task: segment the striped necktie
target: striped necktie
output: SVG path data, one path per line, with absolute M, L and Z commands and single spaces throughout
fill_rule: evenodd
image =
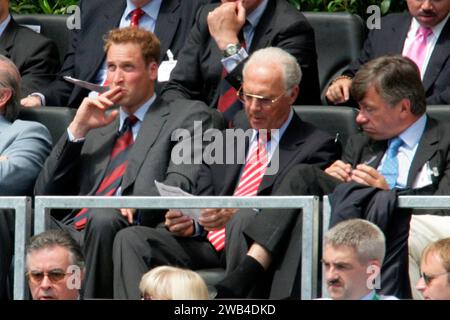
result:
M 400 137 L 395 137 L 390 141 L 389 146 L 386 152 L 386 157 L 384 161 L 383 165 L 380 171 L 381 175 L 383 175 L 385 179 L 388 184 L 390 189 L 392 189 L 396 186 L 397 180 L 399 174 L 399 170 L 398 157 L 397 157 L 399 149 L 404 143 Z
M 120 131 L 118 132 L 116 141 L 111 153 L 109 163 L 104 177 L 95 193 L 96 196 L 110 196 L 114 195 L 121 184 L 123 175 L 126 169 L 128 161 L 127 155 L 133 144 L 132 126 L 139 120 L 133 115 L 131 115 L 126 118 Z M 81 230 L 85 227 L 91 208 L 84 208 L 75 215 L 74 222 L 77 230 Z
M 241 197 L 246 196 L 256 196 L 260 185 L 263 179 L 264 174 L 268 164 L 268 153 L 266 147 L 266 139 L 262 139 L 260 138 L 251 151 L 242 173 L 240 177 L 239 182 L 235 190 L 233 195 Z M 221 251 L 225 245 L 225 227 L 221 229 L 208 232 L 207 237 L 213 246 L 217 251 Z

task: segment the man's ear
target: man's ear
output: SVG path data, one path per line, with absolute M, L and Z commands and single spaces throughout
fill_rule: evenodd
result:
M 292 106 L 295 102 L 299 93 L 299 86 L 297 85 L 293 87 L 292 86 L 291 92 L 289 97 L 290 99 L 290 103 Z
M 13 92 L 11 88 L 1 88 L 0 91 L 0 110 L 3 110 L 4 108 L 10 100 L 13 94 Z
M 411 101 L 409 99 L 405 98 L 399 102 L 401 110 L 400 108 L 400 110 L 402 115 L 409 116 L 411 115 Z
M 148 64 L 147 69 L 150 76 L 151 80 L 156 81 L 158 77 L 158 64 L 154 61 L 153 61 Z

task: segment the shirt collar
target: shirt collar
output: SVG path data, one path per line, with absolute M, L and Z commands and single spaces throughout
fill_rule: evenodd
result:
M 140 8 L 150 17 L 155 21 L 156 21 L 158 16 L 162 0 L 153 0 Z M 124 13 L 125 13 L 126 20 L 129 21 L 131 18 L 131 12 L 137 7 L 130 1 L 132 0 L 127 0 L 127 6 Z
M 292 106 L 289 115 L 287 119 L 279 129 L 271 132 L 271 136 L 270 139 L 278 145 L 278 144 L 287 128 L 292 120 L 294 111 L 293 112 Z M 251 142 L 255 141 L 257 136 L 258 130 L 254 129 L 251 130 L 253 130 L 252 135 Z
M 377 293 L 374 290 L 370 292 L 366 295 L 364 296 L 359 300 L 378 300 L 374 298 L 377 297 Z
M 2 36 L 4 31 L 9 23 L 11 19 L 11 15 L 8 15 L 6 19 L 0 23 L 0 37 Z
M 156 99 L 156 94 L 154 94 L 150 99 L 145 102 L 142 106 L 138 108 L 134 114 L 138 119 L 141 123 L 143 121 L 146 114 L 148 110 Z M 125 120 L 129 115 L 121 108 L 120 109 L 120 119 L 119 132 L 122 127 Z
M 434 36 L 438 39 L 440 35 L 448 19 L 449 19 L 450 13 L 442 20 L 442 21 L 435 26 L 431 28 L 432 31 Z M 415 35 L 420 26 L 419 22 L 414 18 L 412 20 L 410 29 L 412 30 L 414 35 Z
M 425 128 L 427 118 L 426 114 L 423 114 L 420 118 L 399 135 L 399 136 L 406 145 L 411 149 L 415 147 L 419 142 L 420 138 L 421 138 Z
M 268 0 L 263 0 L 246 18 L 246 19 L 253 29 L 259 22 L 267 6 L 268 2 Z

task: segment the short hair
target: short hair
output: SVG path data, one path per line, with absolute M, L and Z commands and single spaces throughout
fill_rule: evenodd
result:
M 143 296 L 147 295 L 162 300 L 207 300 L 209 296 L 207 287 L 203 279 L 194 271 L 170 266 L 160 266 L 154 268 L 142 276 L 139 288 Z
M 342 246 L 351 247 L 356 251 L 359 261 L 363 263 L 366 263 L 371 260 L 378 260 L 382 264 L 385 254 L 385 237 L 382 231 L 374 224 L 366 220 L 360 219 L 351 219 L 339 223 L 328 231 L 325 236 L 325 245 L 330 245 L 334 247 Z
M 302 78 L 302 73 L 301 68 L 294 56 L 284 50 L 277 47 L 265 47 L 267 48 L 260 49 L 254 52 L 247 61 L 244 66 L 243 70 L 243 74 L 245 73 L 248 67 L 254 64 L 259 64 L 266 65 L 271 63 L 280 64 L 283 76 L 285 89 L 288 90 L 295 86 L 299 84 Z
M 426 258 L 429 254 L 434 253 L 441 259 L 444 269 L 448 272 L 450 272 L 450 238 L 445 238 L 434 242 L 430 244 L 423 250 L 422 255 L 422 260 Z M 448 282 L 450 282 L 450 273 L 448 276 Z
M 78 244 L 67 232 L 60 230 L 48 230 L 32 237 L 28 245 L 26 250 L 27 256 L 32 253 L 38 251 L 49 248 L 58 247 L 62 247 L 68 250 L 71 265 L 75 265 L 83 269 L 85 265 L 85 260 L 81 248 Z
M 409 99 L 411 106 L 411 113 L 415 115 L 420 115 L 426 112 L 426 98 L 425 91 L 420 76 L 420 72 L 416 64 L 409 58 L 398 55 L 389 55 L 377 58 L 370 61 L 363 65 L 356 74 L 352 82 L 351 91 L 353 98 L 358 102 L 364 99 L 366 93 L 370 87 L 374 86 L 375 90 L 388 105 L 393 107 L 404 98 Z
M 146 65 L 153 61 L 159 64 L 160 54 L 160 42 L 154 33 L 141 28 L 133 27 L 127 27 L 125 28 L 119 28 L 111 30 L 108 33 L 105 40 L 104 51 L 105 49 L 106 54 L 110 48 L 112 44 L 125 44 L 129 43 L 138 44 L 141 49 L 142 55 Z
M 3 55 L 0 55 L 0 64 L 4 64 L 6 67 L 0 67 L 0 88 L 8 88 L 12 90 L 12 95 L 10 99 L 6 104 L 3 116 L 9 121 L 12 122 L 16 119 L 20 110 L 21 83 L 21 77 L 19 72 L 17 68 L 13 62 L 9 59 Z

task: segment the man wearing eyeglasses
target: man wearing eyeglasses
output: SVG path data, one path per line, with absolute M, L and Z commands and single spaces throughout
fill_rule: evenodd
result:
M 83 281 L 85 261 L 80 246 L 73 240 L 69 234 L 59 230 L 49 230 L 31 238 L 26 251 L 26 261 L 28 282 L 33 300 L 75 300 L 80 299 L 80 294 L 79 290 Z
M 421 266 L 421 277 L 417 283 L 416 288 L 423 296 L 427 300 L 450 300 L 450 238 L 444 238 L 428 245 L 422 253 Z
M 179 173 L 183 175 L 194 170 L 196 174 L 191 177 L 194 193 L 200 195 L 269 196 L 279 187 L 279 183 L 291 167 L 302 162 L 323 168 L 339 156 L 339 147 L 330 135 L 301 120 L 294 112 L 292 106 L 298 95 L 301 70 L 294 56 L 279 48 L 271 47 L 255 51 L 245 64 L 243 71 L 243 83 L 238 96 L 243 102 L 246 116 L 242 124 L 248 139 L 233 140 L 239 129 L 230 129 L 224 132 L 216 132 L 216 137 L 224 142 L 204 159 L 198 170 L 191 165 Z M 257 210 L 215 209 L 203 209 L 198 222 L 174 210 L 166 213 L 165 228 L 154 228 L 132 227 L 122 231 L 116 236 L 114 246 L 114 298 L 129 299 L 139 299 L 138 283 L 143 273 L 159 265 L 176 265 L 191 269 L 215 267 L 225 267 L 230 276 L 220 292 L 219 297 L 266 297 L 270 294 L 255 286 L 271 282 L 271 272 L 266 272 L 270 262 L 257 260 L 261 251 L 273 250 L 269 255 L 283 248 L 273 248 L 268 235 L 274 230 L 269 222 L 248 243 L 243 231 L 257 215 Z M 276 229 L 272 239 L 288 237 L 293 229 Z M 213 158 L 218 154 L 222 154 L 223 158 Z M 264 133 L 270 129 L 270 138 Z

